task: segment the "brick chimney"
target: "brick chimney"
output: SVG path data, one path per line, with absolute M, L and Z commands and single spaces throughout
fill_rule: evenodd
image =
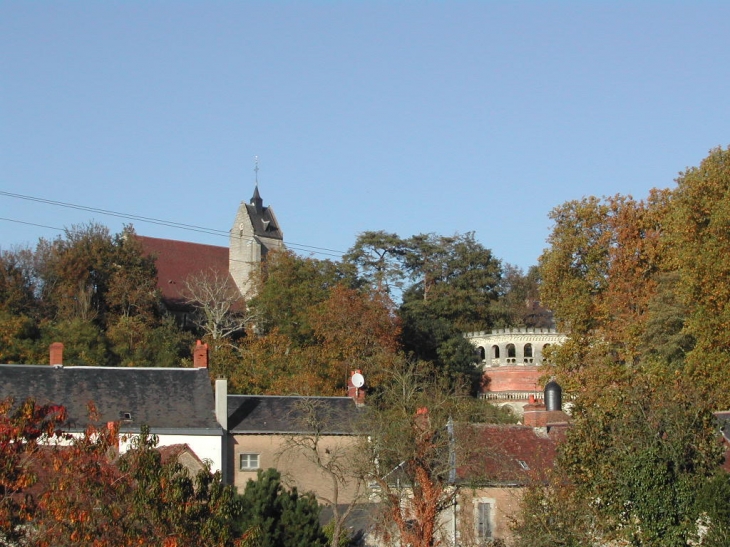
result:
M 352 398 L 357 406 L 364 406 L 365 400 L 364 378 L 362 375 L 360 369 L 356 370 L 353 370 L 348 380 L 348 397 Z
M 194 350 L 193 360 L 194 364 L 194 368 L 208 368 L 208 344 L 203 344 L 199 339 Z
M 531 399 L 528 404 L 524 405 L 523 424 L 530 427 L 546 427 L 548 422 L 548 413 L 544 404 L 535 401 L 535 397 L 530 395 Z
M 52 366 L 63 366 L 63 353 L 64 347 L 63 343 L 59 342 L 55 342 L 50 345 L 50 359 L 49 364 Z

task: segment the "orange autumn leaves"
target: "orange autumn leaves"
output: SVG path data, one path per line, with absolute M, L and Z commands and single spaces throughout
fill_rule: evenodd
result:
M 45 547 L 69 545 L 92 545 L 100 547 L 145 545 L 169 546 L 196 545 L 204 546 L 239 545 L 233 525 L 242 510 L 232 488 L 222 485 L 220 477 L 205 470 L 193 477 L 175 460 L 165 461 L 155 448 L 156 439 L 145 431 L 131 440 L 132 448 L 121 456 L 117 448 L 119 440 L 116 428 L 89 428 L 81 435 L 72 436 L 59 434 L 56 429 L 65 421 L 65 409 L 54 406 L 40 406 L 29 400 L 17 406 L 9 399 L 0 406 L 0 538 L 11 543 Z

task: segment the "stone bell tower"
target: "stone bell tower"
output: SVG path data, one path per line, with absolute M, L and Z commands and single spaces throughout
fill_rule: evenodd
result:
M 249 203 L 241 202 L 235 217 L 230 233 L 229 256 L 229 270 L 230 274 L 244 298 L 248 299 L 254 296 L 254 289 L 251 277 L 271 249 L 284 249 L 283 235 L 273 210 L 270 206 L 264 206 L 258 187 L 257 179 L 255 189 Z

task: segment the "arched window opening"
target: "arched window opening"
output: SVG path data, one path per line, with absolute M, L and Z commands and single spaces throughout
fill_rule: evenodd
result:
M 523 364 L 528 365 L 532 365 L 534 361 L 533 358 L 533 347 L 531 343 L 526 343 L 523 347 Z
M 506 346 L 507 352 L 507 362 L 510 363 L 516 363 L 516 349 L 514 344 L 509 344 Z
M 499 359 L 500 357 L 500 350 L 498 345 L 493 345 L 492 348 L 492 358 L 495 359 Z
M 482 346 L 478 347 L 479 357 L 481 361 L 485 361 L 486 357 L 486 355 L 484 347 L 480 347 Z

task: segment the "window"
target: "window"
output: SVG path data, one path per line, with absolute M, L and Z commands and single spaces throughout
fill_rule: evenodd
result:
M 533 351 L 532 344 L 528 343 L 524 345 L 524 351 L 523 349 L 524 357 L 527 358 L 532 358 L 533 356 Z
M 480 502 L 477 506 L 477 535 L 478 539 L 492 539 L 491 511 L 492 503 L 484 503 Z
M 247 453 L 239 454 L 239 469 L 242 471 L 257 470 L 259 467 L 259 454 Z

